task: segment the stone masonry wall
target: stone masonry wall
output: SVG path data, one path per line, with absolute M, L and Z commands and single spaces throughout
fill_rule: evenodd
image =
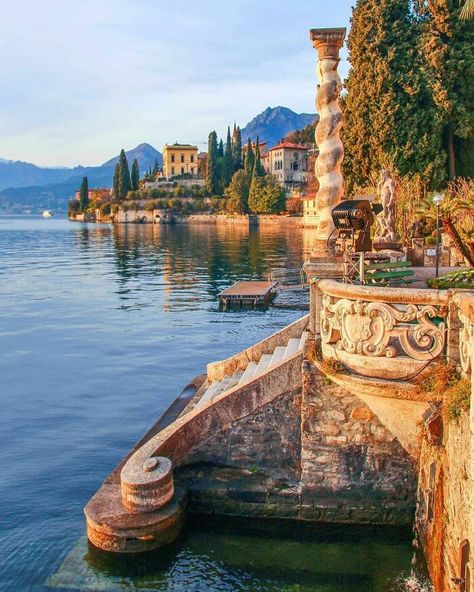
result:
M 204 442 L 187 457 L 186 464 L 195 464 L 210 463 L 216 466 L 235 467 L 244 469 L 257 468 L 290 473 L 295 478 L 299 478 L 300 438 L 300 393 L 297 391 L 284 394 L 272 403 L 261 408 L 257 412 L 234 424 L 228 429 Z
M 301 449 L 302 502 L 307 508 L 307 514 L 311 516 L 311 505 L 315 508 L 322 507 L 329 501 L 335 504 L 334 513 L 338 521 L 405 524 L 412 524 L 415 505 L 416 485 L 416 473 L 413 461 L 397 440 L 363 402 L 346 390 L 329 382 L 308 360 L 304 364 L 303 375 Z
M 449 592 L 463 589 L 456 585 L 455 578 L 459 577 L 461 546 L 464 541 L 471 539 L 474 528 L 470 514 L 470 500 L 473 476 L 470 472 L 470 449 L 469 445 L 470 431 L 468 414 L 464 413 L 459 422 L 453 421 L 444 424 L 444 433 L 443 442 L 439 445 L 432 444 L 427 439 L 423 441 L 420 464 L 418 500 L 416 522 L 417 532 L 424 550 L 431 578 L 436 592 Z M 471 550 L 471 574 L 474 574 L 474 563 Z

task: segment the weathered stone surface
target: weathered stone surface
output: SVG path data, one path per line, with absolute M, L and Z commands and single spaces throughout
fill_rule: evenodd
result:
M 322 375 L 306 370 L 303 376 L 302 417 L 301 478 L 303 489 L 303 503 L 310 501 L 314 505 L 321 498 L 323 508 L 319 508 L 320 519 L 334 521 L 373 521 L 379 523 L 389 522 L 398 523 L 412 520 L 415 502 L 416 476 L 414 463 L 392 433 L 388 431 L 373 412 L 360 399 L 341 387 L 326 382 Z M 366 496 L 369 501 L 347 510 L 344 499 L 357 497 Z M 331 496 L 334 504 L 343 503 L 342 511 L 332 513 L 323 501 Z M 313 404 L 318 400 L 318 408 Z

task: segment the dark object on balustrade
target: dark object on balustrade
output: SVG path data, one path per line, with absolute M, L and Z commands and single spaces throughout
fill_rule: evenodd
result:
M 368 200 L 345 200 L 339 203 L 332 211 L 333 222 L 338 233 L 337 239 L 342 245 L 343 250 L 348 250 L 353 252 L 370 251 L 372 248 L 372 241 L 370 237 L 370 229 L 375 220 L 375 216 L 381 212 L 382 208 L 381 204 L 373 204 Z M 349 240 L 351 244 L 347 244 Z

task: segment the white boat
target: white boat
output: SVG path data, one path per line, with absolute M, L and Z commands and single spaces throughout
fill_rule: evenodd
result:
M 42 213 L 42 217 L 47 218 L 48 218 L 52 217 L 53 213 L 49 210 L 44 210 Z

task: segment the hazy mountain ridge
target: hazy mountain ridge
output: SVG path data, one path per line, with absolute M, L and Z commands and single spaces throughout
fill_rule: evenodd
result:
M 111 187 L 114 167 L 118 159 L 118 155 L 100 165 L 92 167 L 77 166 L 73 168 L 63 168 L 57 167 L 43 168 L 33 164 L 19 161 L 13 161 L 0 158 L 0 209 L 8 211 L 20 211 L 26 208 L 34 210 L 45 209 L 66 210 L 68 200 L 72 197 L 79 186 L 83 176 L 88 176 L 89 187 Z M 302 129 L 315 121 L 318 115 L 305 113 L 298 114 L 286 107 L 278 106 L 273 108 L 269 107 L 252 119 L 242 130 L 242 140 L 245 144 L 249 136 L 253 141 L 258 136 L 261 142 L 268 141 L 268 148 L 274 146 L 289 133 Z M 141 173 L 153 166 L 156 158 L 162 165 L 162 154 L 149 144 L 143 143 L 126 152 L 130 167 L 134 158 L 138 159 Z
M 75 182 L 83 176 L 88 176 L 90 185 L 98 183 L 110 186 L 112 181 L 109 169 L 113 169 L 118 159 L 118 155 L 100 165 L 86 167 L 79 165 L 73 168 L 61 167 L 39 167 L 35 164 L 19 161 L 0 159 L 0 191 L 9 188 L 14 188 L 36 186 L 44 186 L 66 181 Z M 162 154 L 149 144 L 143 143 L 125 153 L 131 166 L 134 158 L 138 159 L 140 171 L 144 171 L 154 164 L 156 158 L 161 165 L 162 159 Z
M 304 113 L 298 114 L 286 107 L 279 106 L 274 108 L 269 107 L 257 116 L 242 129 L 242 140 L 244 144 L 249 137 L 255 141 L 258 134 L 260 142 L 268 142 L 268 149 L 277 144 L 289 133 L 301 129 L 314 122 L 317 117 L 316 113 L 312 114 Z
M 89 187 L 111 187 L 112 183 L 115 164 L 118 159 L 118 155 L 96 167 L 87 167 L 79 166 L 72 168 L 42 168 L 30 163 L 24 163 L 20 161 L 11 161 L 6 163 L 0 159 L 0 209 L 10 210 L 15 209 L 15 204 L 32 209 L 66 209 L 68 201 L 79 187 L 83 176 L 88 176 Z M 149 144 L 143 143 L 125 153 L 131 167 L 133 159 L 137 158 L 141 173 L 154 165 L 155 159 L 162 165 L 162 154 Z

